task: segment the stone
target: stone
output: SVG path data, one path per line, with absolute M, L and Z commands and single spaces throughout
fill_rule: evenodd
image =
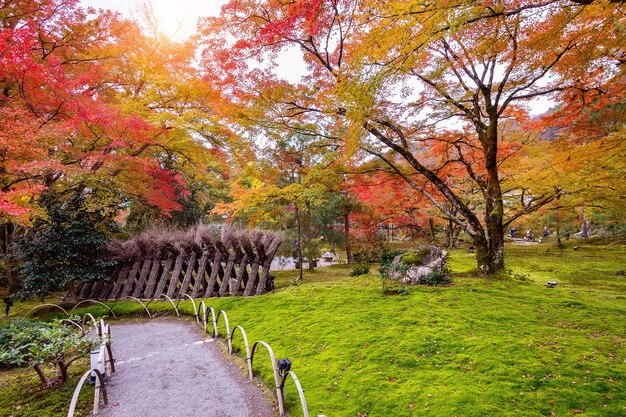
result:
M 440 272 L 445 273 L 447 269 L 447 259 L 448 255 L 446 251 L 436 246 L 419 246 L 416 250 L 406 252 L 395 257 L 389 269 L 389 278 L 407 284 L 423 284 L 435 272 Z

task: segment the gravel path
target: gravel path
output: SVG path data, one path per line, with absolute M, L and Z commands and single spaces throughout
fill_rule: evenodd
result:
M 116 370 L 107 386 L 109 405 L 98 415 L 106 417 L 172 417 L 176 416 L 193 417 L 273 417 L 277 414 L 267 391 L 248 381 L 245 372 L 233 362 L 225 358 L 222 348 L 212 339 L 208 338 L 194 325 L 184 321 L 160 320 L 145 322 L 111 323 L 113 357 L 116 361 Z

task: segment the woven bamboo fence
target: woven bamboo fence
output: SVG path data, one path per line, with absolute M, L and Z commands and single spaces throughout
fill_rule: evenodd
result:
M 208 225 L 202 224 L 186 231 L 152 229 L 125 242 L 115 241 L 109 245 L 108 256 L 118 261 L 116 266 L 112 271 L 108 280 L 82 283 L 77 287 L 78 298 L 95 300 L 132 298 L 149 299 L 165 296 L 169 298 L 198 297 L 248 296 L 262 294 L 267 291 L 267 281 L 271 263 L 283 239 L 279 234 L 258 230 L 248 231 L 229 226 Z

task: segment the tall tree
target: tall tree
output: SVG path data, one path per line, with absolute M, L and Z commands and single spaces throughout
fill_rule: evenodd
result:
M 76 0 L 2 1 L 0 8 L 0 127 L 0 223 L 4 229 L 2 246 L 3 254 L 10 254 L 16 232 L 47 215 L 39 198 L 49 191 L 61 200 L 80 196 L 86 206 L 116 211 L 134 201 L 156 208 L 166 214 L 181 208 L 180 197 L 186 193 L 191 170 L 206 173 L 206 160 L 219 160 L 221 156 L 214 148 L 203 154 L 207 141 L 193 136 L 190 126 L 200 113 L 206 114 L 207 102 L 213 99 L 193 65 L 186 44 L 168 44 L 163 54 L 157 55 L 159 45 L 152 45 L 136 23 L 122 19 L 112 12 L 81 8 Z M 11 290 L 17 285 L 11 265 L 5 264 Z M 147 44 L 153 48 L 134 49 L 128 45 L 129 36 L 134 36 L 134 44 Z M 129 99 L 124 88 L 135 88 L 135 94 Z M 207 126 L 196 123 L 196 134 Z M 130 77 L 143 72 L 146 79 Z M 143 66 L 151 57 L 152 67 Z M 201 101 L 202 110 L 193 106 Z M 200 84 L 205 87 L 196 91 L 195 86 Z
M 587 92 L 605 85 L 615 72 L 602 63 L 622 47 L 623 35 L 619 28 L 621 4 L 605 1 L 571 3 L 559 1 L 521 3 L 503 0 L 478 3 L 451 0 L 434 3 L 321 0 L 298 1 L 285 3 L 267 0 L 256 2 L 232 1 L 225 6 L 220 17 L 206 22 L 207 55 L 233 72 L 248 79 L 232 90 L 239 93 L 252 83 L 261 101 L 269 102 L 273 96 L 253 82 L 272 78 L 271 70 L 262 73 L 246 64 L 250 56 L 269 61 L 284 47 L 297 46 L 304 55 L 310 73 L 296 87 L 296 94 L 268 104 L 280 112 L 285 120 L 301 119 L 316 120 L 328 128 L 343 126 L 341 140 L 348 154 L 357 148 L 380 159 L 473 238 L 479 273 L 490 274 L 504 269 L 503 232 L 508 223 L 554 200 L 560 190 L 522 200 L 519 207 L 505 207 L 500 166 L 515 148 L 503 130 L 503 120 L 512 120 L 520 126 L 527 122 L 525 105 L 540 97 L 554 97 L 572 90 Z M 481 194 L 481 203 L 473 208 L 451 184 L 449 166 L 471 181 Z M 216 42 L 226 32 L 236 40 L 231 44 Z M 413 179 L 414 174 L 427 180 L 433 191 Z

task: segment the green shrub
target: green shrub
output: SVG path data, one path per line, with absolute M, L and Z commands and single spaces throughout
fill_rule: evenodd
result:
M 17 367 L 27 365 L 32 367 L 37 373 L 44 389 L 63 384 L 67 379 L 67 369 L 72 362 L 88 353 L 91 348 L 97 343 L 97 338 L 88 338 L 78 333 L 72 328 L 63 324 L 59 319 L 50 323 L 46 323 L 19 319 L 8 324 L 0 330 L 0 367 Z M 52 364 L 57 367 L 57 376 L 52 379 L 44 374 L 41 366 L 46 363 Z
M 447 275 L 445 271 L 433 271 L 422 279 L 421 283 L 426 285 L 439 286 L 447 285 L 451 282 L 451 278 Z
M 18 238 L 15 243 L 17 256 L 20 266 L 18 270 L 23 279 L 21 292 L 14 294 L 14 298 L 21 299 L 45 295 L 52 291 L 67 289 L 73 281 L 93 281 L 107 279 L 109 268 L 115 264 L 102 256 L 105 246 L 110 240 L 109 233 L 113 225 L 109 220 L 110 215 L 106 208 L 90 207 L 82 197 L 75 196 L 66 201 L 52 197 L 43 200 L 47 207 L 47 218 L 36 220 L 28 232 Z
M 366 274 L 370 272 L 370 267 L 368 263 L 362 262 L 357 262 L 352 265 L 351 273 L 350 271 L 350 276 L 355 277 L 353 276 L 358 276 Z
M 381 265 L 388 264 L 390 265 L 396 257 L 400 255 L 405 253 L 407 251 L 394 249 L 389 249 L 385 248 L 381 253 L 380 262 Z

